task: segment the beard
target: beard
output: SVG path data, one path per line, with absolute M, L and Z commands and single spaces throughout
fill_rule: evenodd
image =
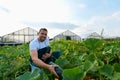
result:
M 43 42 L 44 40 L 45 42 L 46 37 L 39 37 L 39 39 L 38 37 L 39 41 Z

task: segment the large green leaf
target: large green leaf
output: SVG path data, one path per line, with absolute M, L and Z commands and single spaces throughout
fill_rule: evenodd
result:
M 31 76 L 30 78 L 31 73 L 29 72 L 27 72 L 22 75 L 18 76 L 16 80 L 30 80 Z
M 48 74 L 42 73 L 44 74 L 39 74 L 41 75 L 35 78 L 30 79 L 32 80 L 49 80 L 48 76 L 46 75 Z
M 97 61 L 96 60 L 93 62 L 92 62 L 88 60 L 86 60 L 84 64 L 84 69 L 86 72 L 91 71 L 95 72 L 97 67 Z
M 120 64 L 119 63 L 115 63 L 114 65 L 114 69 L 116 72 L 120 72 Z
M 63 80 L 83 80 L 84 76 L 85 73 L 83 71 L 76 67 L 76 68 L 69 69 L 65 69 L 63 72 Z
M 30 75 L 31 79 L 33 77 L 34 78 L 38 77 L 40 74 L 40 70 L 36 68 Z
M 98 50 L 96 49 L 100 47 L 103 46 L 103 41 L 99 39 L 91 38 L 88 39 L 84 42 L 86 47 L 90 50 L 94 51 Z
M 32 79 L 33 80 L 39 77 L 40 76 L 41 76 L 39 72 L 40 72 L 39 69 L 36 68 L 33 72 L 27 72 L 22 75 L 18 76 L 17 79 L 18 80 L 28 80 Z
M 114 73 L 114 78 L 113 76 L 112 80 L 120 80 L 120 73 Z
M 84 70 L 87 71 L 91 68 L 93 63 L 87 60 L 86 60 L 84 64 Z
M 87 60 L 91 61 L 89 62 L 94 62 L 95 61 L 95 57 L 94 54 L 91 54 L 87 56 L 86 59 Z
M 99 72 L 100 70 L 100 74 L 104 75 L 111 79 L 113 76 L 112 75 L 114 68 L 113 66 L 109 65 L 105 65 L 101 68 L 100 68 Z
M 67 65 L 68 67 L 69 61 L 65 59 L 57 59 L 55 63 L 62 67 L 63 68 Z
M 98 60 L 98 63 L 99 67 L 104 66 L 104 62 L 102 60 Z

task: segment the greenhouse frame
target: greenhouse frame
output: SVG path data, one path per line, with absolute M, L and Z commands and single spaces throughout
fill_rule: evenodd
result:
M 32 40 L 37 37 L 37 33 L 39 32 L 29 27 L 26 28 L 24 28 L 20 30 L 7 34 L 3 36 L 2 36 L 0 40 L 1 40 L 1 43 L 27 43 L 31 41 Z
M 87 38 L 95 38 L 99 39 L 104 38 L 102 36 L 95 32 L 91 33 Z
M 52 39 L 55 40 L 53 41 L 62 39 L 66 40 L 70 40 L 81 41 L 81 37 L 74 33 L 69 30 L 66 31 L 57 35 Z

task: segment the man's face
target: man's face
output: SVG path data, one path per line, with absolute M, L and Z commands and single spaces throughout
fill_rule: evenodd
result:
M 39 39 L 40 41 L 44 41 L 46 39 L 47 35 L 47 31 L 43 30 L 42 30 L 38 33 Z

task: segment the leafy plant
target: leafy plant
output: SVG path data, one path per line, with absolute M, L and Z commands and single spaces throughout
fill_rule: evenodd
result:
M 82 42 L 72 41 L 58 40 L 60 41 L 51 42 L 52 51 L 54 52 L 55 51 L 60 50 L 62 51 L 62 55 L 54 62 L 64 69 L 63 73 L 63 80 L 89 80 L 93 79 L 98 80 L 120 80 L 120 67 L 119 69 L 120 63 L 120 40 L 112 41 L 105 41 L 103 40 L 90 38 Z M 52 80 L 52 75 L 47 73 L 46 72 L 44 69 L 43 74 L 39 74 L 38 70 L 35 70 L 35 71 L 31 73 L 29 67 L 30 69 L 29 60 L 30 57 L 29 52 L 29 45 L 27 44 L 22 44 L 24 45 L 12 46 L 6 46 L 0 47 L 0 79 L 3 80 L 13 80 L 17 79 L 18 80 L 41 80 L 47 80 L 51 79 Z

